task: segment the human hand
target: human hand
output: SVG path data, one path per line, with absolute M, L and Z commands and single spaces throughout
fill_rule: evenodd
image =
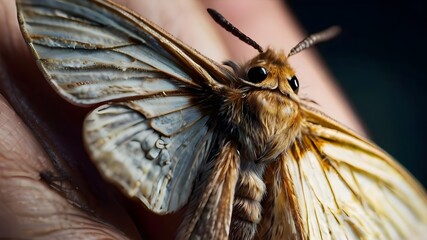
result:
M 90 110 L 72 106 L 57 95 L 40 73 L 22 38 L 16 18 L 15 2 L 10 0 L 0 1 L 0 91 L 6 98 L 0 98 L 0 222 L 5 223 L 0 228 L 0 237 L 29 238 L 36 236 L 48 238 L 139 238 L 143 236 L 150 238 L 171 238 L 179 225 L 180 213 L 167 217 L 159 217 L 149 213 L 138 203 L 121 198 L 117 192 L 102 181 L 87 157 L 81 139 L 81 126 L 84 116 Z M 216 26 L 205 11 L 207 6 L 216 9 L 244 32 L 263 46 L 270 46 L 288 51 L 300 40 L 304 37 L 287 9 L 281 7 L 279 2 L 246 2 L 241 0 L 230 2 L 191 1 L 184 4 L 174 1 L 150 1 L 122 0 L 117 2 L 125 5 L 157 24 L 201 52 L 217 61 L 228 59 L 243 60 L 258 53 Z M 296 69 L 302 84 L 301 93 L 315 100 L 322 106 L 328 106 L 323 110 L 339 120 L 356 129 L 361 129 L 345 102 L 332 82 L 330 77 L 313 52 L 308 51 L 292 58 L 291 62 Z M 40 173 L 52 173 L 54 177 L 41 181 Z M 58 187 L 58 192 L 51 187 Z M 25 125 L 21 119 L 25 119 Z

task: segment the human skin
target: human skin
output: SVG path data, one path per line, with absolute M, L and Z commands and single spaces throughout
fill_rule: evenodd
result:
M 32 238 L 36 236 L 43 238 L 99 238 L 136 239 L 142 235 L 150 238 L 169 239 L 175 232 L 183 211 L 168 217 L 159 217 L 144 210 L 139 202 L 127 200 L 101 179 L 85 154 L 80 132 L 82 120 L 89 110 L 73 106 L 59 97 L 51 88 L 35 66 L 35 62 L 24 42 L 16 18 L 15 2 L 11 0 L 0 0 L 0 99 L 0 224 L 0 237 L 21 238 Z M 258 42 L 261 46 L 288 51 L 305 36 L 288 8 L 278 1 L 246 1 L 242 0 L 226 1 L 158 1 L 122 0 L 117 2 L 126 6 L 160 26 L 199 51 L 217 61 L 231 59 L 242 62 L 257 54 L 256 51 L 217 26 L 204 10 L 208 7 L 216 9 L 241 30 Z M 300 95 L 312 99 L 318 103 L 321 110 L 348 126 L 362 133 L 363 131 L 347 102 L 334 83 L 333 79 L 319 59 L 314 51 L 308 50 L 290 58 L 290 62 L 296 70 L 301 84 Z M 59 178 L 41 181 L 40 172 L 48 172 Z M 67 164 L 55 168 L 51 158 L 56 159 L 54 163 Z

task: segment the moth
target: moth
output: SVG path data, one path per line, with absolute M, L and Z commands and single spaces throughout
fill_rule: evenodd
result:
M 211 9 L 210 12 L 223 26 L 259 51 L 258 55 L 243 65 L 231 61 L 219 64 L 202 55 L 147 20 L 111 1 L 97 0 L 18 0 L 18 17 L 23 35 L 46 79 L 61 96 L 73 104 L 94 108 L 84 121 L 83 138 L 89 156 L 105 179 L 120 188 L 125 195 L 138 199 L 150 210 L 158 214 L 172 213 L 187 205 L 187 214 L 176 238 L 185 239 L 407 239 L 427 235 L 427 199 L 425 191 L 415 179 L 390 156 L 381 149 L 312 107 L 308 101 L 298 96 L 299 83 L 294 71 L 288 63 L 288 57 L 328 37 L 331 30 L 309 37 L 292 49 L 289 55 L 269 49 L 265 50 Z

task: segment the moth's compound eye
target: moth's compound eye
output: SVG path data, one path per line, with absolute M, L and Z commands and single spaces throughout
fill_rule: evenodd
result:
M 293 91 L 297 94 L 299 89 L 299 82 L 297 78 L 296 77 L 296 76 L 291 77 L 293 78 L 288 79 L 288 82 Z
M 249 81 L 253 83 L 258 83 L 262 81 L 267 78 L 268 74 L 268 71 L 263 67 L 253 67 L 248 71 L 247 76 Z

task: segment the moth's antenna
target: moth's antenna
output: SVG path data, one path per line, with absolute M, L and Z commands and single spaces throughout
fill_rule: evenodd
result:
M 331 39 L 335 37 L 340 33 L 341 29 L 341 28 L 337 26 L 334 26 L 318 33 L 313 34 L 309 36 L 300 42 L 293 48 L 291 50 L 288 55 L 288 57 L 289 57 L 298 53 L 320 42 L 326 41 Z
M 263 50 L 261 46 L 249 37 L 243 33 L 233 25 L 223 16 L 215 10 L 208 8 L 207 10 L 210 15 L 219 25 L 232 34 L 237 37 L 244 42 L 251 46 L 257 50 L 262 54 Z

